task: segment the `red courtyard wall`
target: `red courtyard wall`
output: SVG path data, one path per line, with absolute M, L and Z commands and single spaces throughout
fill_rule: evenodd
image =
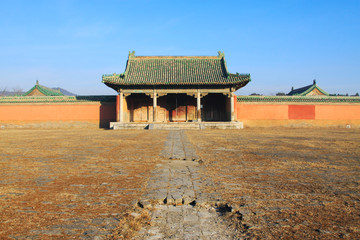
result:
M 320 106 L 316 106 L 316 119 L 321 120 L 360 120 L 360 105 L 318 105 Z
M 0 105 L 0 123 L 22 123 L 24 124 L 34 122 L 65 122 L 69 121 L 80 122 L 86 122 L 106 126 L 111 121 L 115 121 L 116 117 L 115 112 L 115 103 L 70 103 L 62 104 L 46 103 L 44 104 L 12 104 Z
M 348 125 L 360 127 L 360 103 L 320 103 L 308 102 L 304 103 L 294 102 L 284 102 L 276 103 L 268 101 L 258 102 L 241 102 L 236 99 L 234 106 L 236 120 L 244 122 L 244 127 L 259 126 L 338 126 L 344 127 Z M 79 101 L 60 103 L 62 102 L 26 103 L 0 103 L 0 125 L 15 124 L 21 125 L 21 124 L 45 122 L 61 122 L 90 123 L 95 126 L 108 127 L 110 121 L 116 121 L 116 101 L 114 97 L 114 102 L 83 102 Z M 125 107 L 127 102 L 124 102 Z
M 315 119 L 315 105 L 289 105 L 288 108 L 288 119 L 309 119 L 307 120 L 313 119 L 311 120 Z
M 240 120 L 248 119 L 251 120 L 283 120 L 288 119 L 288 106 L 286 105 L 280 105 L 258 104 L 247 104 L 237 103 L 237 119 Z
M 336 103 L 332 104 L 325 104 L 317 103 L 313 104 L 309 103 L 308 104 L 280 103 L 279 104 L 268 102 L 270 103 L 249 103 L 237 102 L 236 108 L 237 116 L 237 120 L 244 122 L 244 126 L 314 126 L 340 126 L 344 127 L 348 125 L 356 127 L 360 127 L 360 104 L 340 104 Z

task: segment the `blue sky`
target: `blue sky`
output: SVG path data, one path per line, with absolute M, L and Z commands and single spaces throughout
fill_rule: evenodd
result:
M 105 86 L 101 81 L 102 74 L 122 73 L 124 70 L 129 51 L 135 50 L 137 55 L 217 55 L 217 51 L 224 50 L 229 72 L 250 73 L 253 81 L 236 93 L 246 95 L 254 92 L 269 95 L 279 92 L 289 92 L 292 86 L 296 88 L 311 84 L 315 77 L 319 86 L 330 93 L 345 93 L 354 94 L 360 90 L 360 1 L 320 1 L 291 0 L 277 1 L 195 1 L 112 1 L 70 0 L 36 1 L 0 0 L 0 89 L 19 87 L 28 91 L 38 79 L 41 84 L 50 87 L 60 87 L 78 94 L 115 94 L 115 91 Z

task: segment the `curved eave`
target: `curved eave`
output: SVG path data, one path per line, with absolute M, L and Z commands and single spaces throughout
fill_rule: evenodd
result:
M 217 81 L 209 82 L 161 82 L 157 83 L 155 82 L 148 83 L 150 82 L 136 82 L 136 83 L 128 81 L 125 79 L 124 75 L 117 75 L 103 76 L 102 78 L 102 82 L 106 84 L 110 84 L 122 86 L 128 86 L 145 85 L 149 86 L 170 85 L 237 85 L 245 83 L 245 85 L 249 82 L 251 81 L 250 76 L 250 74 L 243 75 L 233 74 L 228 74 L 228 78 L 227 79 L 231 78 L 230 81 L 221 81 L 215 82 Z
M 108 82 L 103 80 L 102 82 L 107 86 L 115 90 L 116 91 L 118 91 L 119 88 L 121 88 L 119 85 Z
M 183 86 L 184 87 L 191 87 L 189 86 L 196 88 L 202 86 L 204 87 L 209 86 L 228 87 L 232 87 L 236 89 L 234 90 L 237 90 L 245 86 L 251 81 L 250 76 L 247 76 L 247 77 L 239 79 L 239 80 L 231 82 L 223 82 L 201 83 L 192 82 L 180 83 L 150 83 L 152 84 L 146 83 L 135 83 L 137 84 L 129 83 L 119 82 L 115 80 L 110 80 L 104 79 L 102 82 L 107 86 L 117 91 L 122 88 L 137 87 L 159 87 L 164 88 L 168 87 L 170 88 Z
M 241 88 L 246 86 L 251 80 L 250 78 L 246 81 L 244 81 L 238 84 L 234 85 L 235 89 L 235 91 Z
M 235 88 L 235 91 L 245 86 L 250 82 L 251 82 L 251 79 L 250 74 L 243 75 L 233 74 L 229 74 L 229 77 L 239 78 L 238 79 L 232 86 Z

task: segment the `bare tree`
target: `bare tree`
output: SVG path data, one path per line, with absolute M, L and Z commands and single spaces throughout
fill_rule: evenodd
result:
M 2 88 L 4 89 L 0 89 L 0 96 L 5 96 L 6 94 L 5 95 L 6 91 L 6 87 Z
M 13 95 L 19 95 L 23 94 L 23 89 L 22 88 L 17 86 L 18 87 L 13 87 Z

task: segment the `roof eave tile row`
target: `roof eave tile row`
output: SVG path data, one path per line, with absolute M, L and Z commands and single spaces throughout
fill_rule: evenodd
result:
M 116 98 L 117 97 L 112 95 L 108 96 L 104 95 L 99 95 L 97 96 L 10 96 L 0 97 L 0 104 L 3 103 L 41 103 L 72 102 L 115 102 Z
M 244 75 L 236 75 L 233 77 L 228 77 L 233 79 L 228 81 L 224 81 L 202 82 L 195 82 L 197 81 L 189 82 L 176 82 L 176 83 L 172 81 L 158 82 L 139 81 L 135 83 L 126 81 L 124 77 L 119 74 L 115 76 L 108 76 L 104 75 L 102 78 L 102 82 L 111 84 L 128 86 L 133 85 L 146 85 L 150 86 L 177 85 L 234 85 L 238 84 L 247 83 L 251 81 L 250 76 L 250 74 Z
M 360 103 L 360 97 L 343 97 L 321 96 L 238 96 L 237 99 L 238 102 L 277 102 L 281 103 L 290 102 L 315 102 L 334 103 Z

